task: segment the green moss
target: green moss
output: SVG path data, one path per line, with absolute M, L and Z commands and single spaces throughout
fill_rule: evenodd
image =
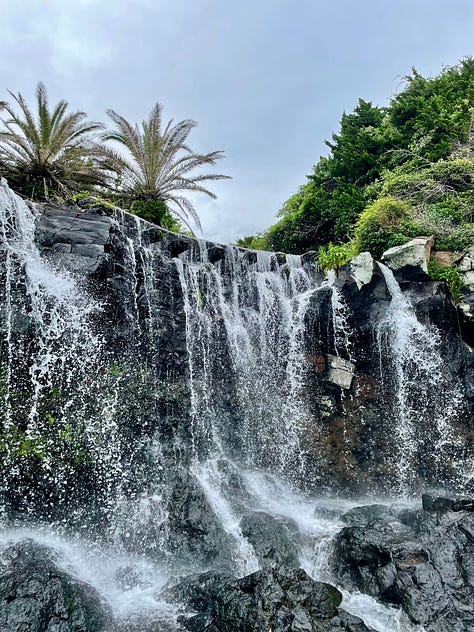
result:
M 109 368 L 109 372 L 112 377 L 118 379 L 122 377 L 125 374 L 126 370 L 126 366 L 123 364 L 118 364 L 118 363 L 114 361 L 110 364 Z
M 24 432 L 13 426 L 2 430 L 0 437 L 0 453 L 2 461 L 8 461 L 26 458 L 43 459 L 46 457 L 47 451 L 46 445 L 42 437 L 31 438 Z
M 456 305 L 461 302 L 463 295 L 462 291 L 463 285 L 462 277 L 457 269 L 451 266 L 443 267 L 436 259 L 431 259 L 428 265 L 428 273 L 433 280 L 441 280 L 445 282 L 453 302 Z

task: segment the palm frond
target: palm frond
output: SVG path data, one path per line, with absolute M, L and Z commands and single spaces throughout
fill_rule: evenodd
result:
M 106 110 L 116 129 L 106 131 L 102 136 L 102 141 L 117 143 L 125 152 L 124 156 L 116 152 L 111 158 L 112 163 L 120 173 L 121 187 L 118 193 L 132 200 L 145 199 L 156 199 L 170 204 L 169 208 L 188 228 L 190 219 L 201 231 L 201 224 L 197 213 L 190 201 L 180 193 L 185 192 L 198 192 L 215 199 L 215 194 L 203 186 L 204 182 L 230 178 L 226 175 L 207 173 L 191 174 L 204 166 L 214 166 L 225 154 L 220 150 L 202 154 L 195 154 L 187 143 L 188 137 L 197 124 L 194 120 L 186 119 L 175 123 L 170 119 L 163 128 L 162 115 L 162 104 L 156 103 L 148 118 L 139 125 L 133 125 L 113 110 Z
M 19 192 L 39 199 L 52 195 L 59 196 L 72 193 L 95 184 L 104 185 L 110 176 L 112 162 L 108 157 L 108 149 L 95 143 L 95 134 L 104 127 L 101 123 L 87 120 L 86 114 L 80 111 L 68 112 L 68 101 L 60 100 L 51 111 L 45 86 L 41 81 L 36 87 L 36 119 L 21 93 L 10 93 L 18 107 L 18 111 L 11 105 L 4 101 L 0 102 L 0 111 L 5 111 L 10 118 L 1 120 L 3 127 L 0 131 L 0 156 L 5 169 L 13 180 Z

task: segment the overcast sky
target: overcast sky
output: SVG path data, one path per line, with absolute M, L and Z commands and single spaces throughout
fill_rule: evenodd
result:
M 403 86 L 402 78 L 414 66 L 424 75 L 436 75 L 444 65 L 453 65 L 463 56 L 474 55 L 474 0 L 112 0 L 0 0 L 0 100 L 7 97 L 6 88 L 32 99 L 37 81 L 45 81 L 52 102 L 65 97 L 75 109 L 84 109 L 93 119 L 105 121 L 104 109 L 111 107 L 133 122 L 143 119 L 158 100 L 164 105 L 164 119 L 192 118 L 200 123 L 188 140 L 197 153 L 223 149 L 227 157 L 219 163 L 219 170 L 234 179 L 211 184 L 219 199 L 197 198 L 196 206 L 202 220 L 205 236 L 225 243 L 268 227 L 285 200 L 296 191 L 321 155 L 327 154 L 323 141 L 336 131 L 342 111 L 351 111 L 360 97 L 382 106 Z

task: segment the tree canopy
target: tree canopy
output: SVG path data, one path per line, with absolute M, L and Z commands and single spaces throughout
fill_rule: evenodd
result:
M 223 156 L 223 151 L 214 151 L 204 154 L 192 152 L 187 139 L 197 123 L 189 118 L 175 123 L 171 120 L 162 125 L 162 104 L 156 103 L 148 118 L 139 125 L 132 124 L 113 110 L 106 110 L 116 129 L 107 130 L 104 124 L 87 120 L 87 115 L 80 111 L 70 112 L 68 101 L 62 100 L 50 109 L 45 85 L 41 81 L 36 87 L 36 114 L 33 113 L 22 95 L 9 92 L 14 101 L 14 105 L 0 100 L 0 175 L 7 177 L 13 189 L 25 197 L 39 201 L 51 198 L 66 199 L 83 192 L 93 192 L 117 202 L 146 219 L 172 230 L 180 230 L 182 221 L 192 232 L 192 224 L 201 229 L 200 219 L 189 198 L 188 193 L 202 193 L 212 198 L 217 196 L 205 186 L 206 182 L 227 178 L 227 176 L 210 172 L 202 172 L 202 167 L 213 167 Z
M 102 137 L 104 141 L 114 141 L 127 151 L 125 155 L 116 153 L 114 162 L 116 170 L 120 173 L 120 183 L 117 190 L 132 202 L 143 202 L 144 210 L 149 212 L 159 202 L 163 203 L 192 231 L 191 221 L 201 230 L 199 217 L 193 205 L 185 194 L 191 192 L 202 193 L 212 198 L 216 198 L 215 194 L 204 186 L 205 182 L 228 178 L 228 176 L 211 173 L 203 173 L 199 170 L 205 166 L 214 166 L 223 156 L 223 151 L 215 151 L 205 154 L 194 153 L 187 144 L 190 132 L 198 125 L 194 120 L 182 120 L 175 124 L 171 119 L 163 127 L 162 116 L 162 104 L 156 103 L 148 118 L 139 124 L 132 125 L 122 116 L 111 110 L 106 111 L 115 126 L 115 130 L 105 132 Z
M 278 222 L 254 238 L 247 237 L 237 242 L 242 245 L 297 253 L 319 249 L 328 245 L 350 243 L 351 247 L 368 249 L 378 257 L 385 248 L 422 233 L 436 234 L 438 246 L 458 250 L 473 242 L 474 214 L 473 180 L 474 164 L 474 59 L 466 58 L 457 65 L 443 69 L 435 78 L 424 78 L 415 68 L 404 78 L 405 88 L 394 96 L 386 107 L 379 107 L 360 98 L 352 113 L 342 113 L 339 129 L 326 144 L 330 150 L 328 156 L 321 157 L 302 186 L 280 209 Z M 396 208 L 405 210 L 394 218 L 392 211 Z

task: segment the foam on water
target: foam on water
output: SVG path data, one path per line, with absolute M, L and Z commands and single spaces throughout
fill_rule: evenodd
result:
M 137 618 L 147 617 L 151 620 L 176 621 L 177 610 L 160 596 L 161 591 L 170 578 L 169 572 L 155 564 L 151 560 L 136 556 L 127 555 L 114 549 L 100 547 L 95 543 L 78 538 L 71 538 L 55 534 L 47 525 L 44 528 L 7 530 L 0 533 L 0 543 L 2 547 L 19 542 L 25 539 L 32 539 L 54 551 L 54 561 L 60 569 L 93 586 L 106 601 L 118 621 L 132 621 Z

